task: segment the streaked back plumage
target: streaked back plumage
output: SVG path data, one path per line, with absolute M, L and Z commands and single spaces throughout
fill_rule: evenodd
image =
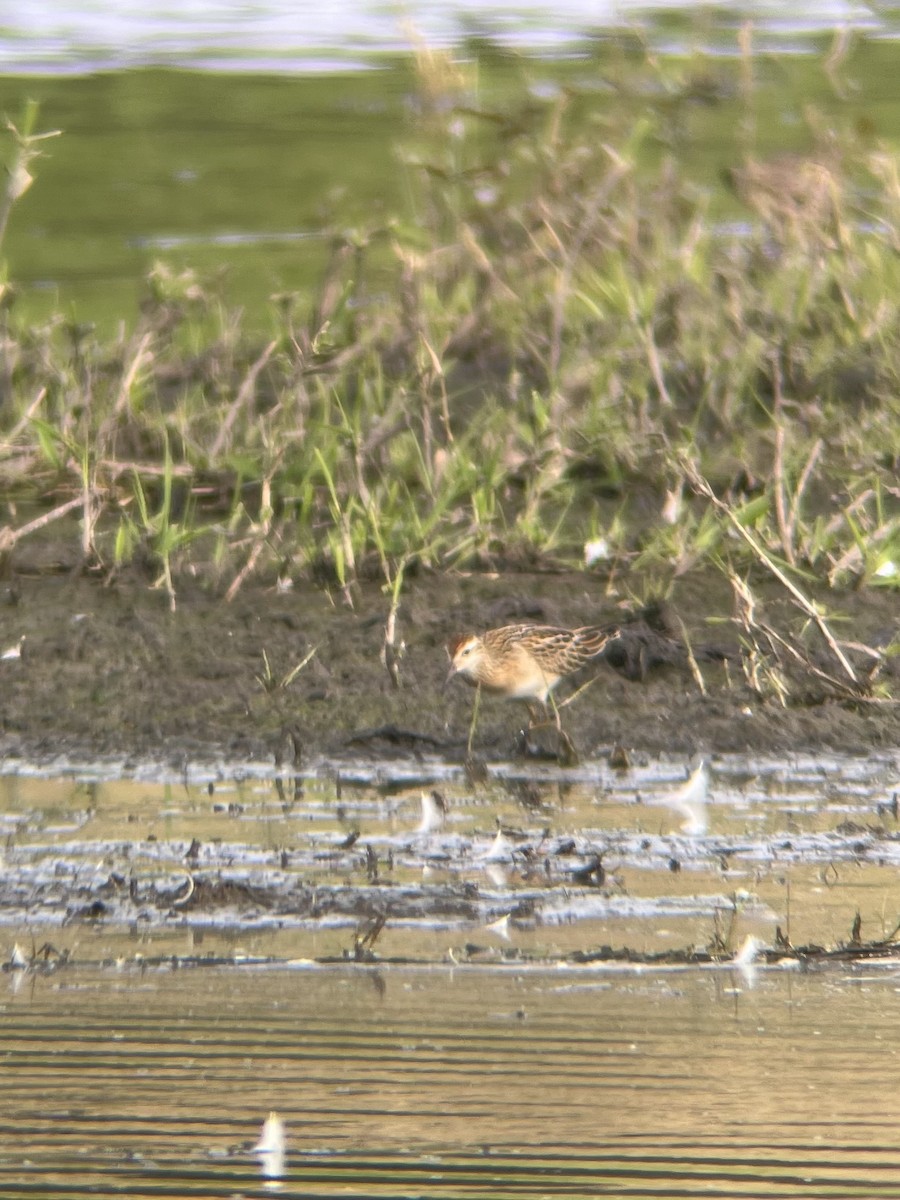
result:
M 599 657 L 610 642 L 619 636 L 618 630 L 589 626 L 572 629 L 546 625 L 514 624 L 487 631 L 480 635 L 470 633 L 456 636 L 449 641 L 447 647 L 451 662 L 449 679 L 458 674 L 471 684 L 517 699 L 545 701 L 559 681 Z

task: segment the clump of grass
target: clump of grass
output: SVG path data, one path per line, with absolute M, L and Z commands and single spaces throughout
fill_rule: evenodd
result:
M 5 237 L 8 221 L 14 206 L 29 189 L 33 182 L 32 170 L 36 161 L 42 154 L 42 142 L 60 136 L 59 130 L 35 132 L 39 109 L 36 102 L 30 100 L 25 103 L 18 125 L 7 117 L 6 126 L 12 145 L 12 154 L 6 166 L 6 184 L 0 192 L 0 248 Z M 1 299 L 8 285 L 5 264 L 3 270 L 3 290 L 0 294 Z
M 17 323 L 14 307 L 3 312 L 5 401 L 0 416 L 0 482 L 15 506 L 38 505 L 37 519 L 9 508 L 0 545 L 9 554 L 45 519 L 78 512 L 84 568 L 107 574 L 143 560 L 174 605 L 179 570 L 187 566 L 231 598 L 249 579 L 310 575 L 352 601 L 360 578 L 383 579 L 395 622 L 401 580 L 411 569 L 583 562 L 584 544 L 604 542 L 611 571 L 639 560 L 661 583 L 710 561 L 732 574 L 763 561 L 791 587 L 802 572 L 828 586 L 899 586 L 900 512 L 895 471 L 900 458 L 900 257 L 900 167 L 888 146 L 856 139 L 810 113 L 804 153 L 790 161 L 768 157 L 755 132 L 763 95 L 745 47 L 741 88 L 730 98 L 714 63 L 678 65 L 657 56 L 631 57 L 612 100 L 590 77 L 536 90 L 529 65 L 503 60 L 501 88 L 480 63 L 425 49 L 418 54 L 419 93 L 402 159 L 410 181 L 410 208 L 379 228 L 338 235 L 317 295 L 273 297 L 270 338 L 254 339 L 206 281 L 158 264 L 133 327 L 110 342 L 59 317 L 38 331 Z M 683 138 L 702 74 L 705 104 L 725 106 L 741 130 L 725 193 L 693 174 Z M 14 151 L 6 205 L 16 200 L 39 139 L 32 113 L 11 135 Z M 386 667 L 395 679 L 399 641 L 394 627 L 386 630 Z M 721 222 L 724 213 L 744 219 L 738 231 Z

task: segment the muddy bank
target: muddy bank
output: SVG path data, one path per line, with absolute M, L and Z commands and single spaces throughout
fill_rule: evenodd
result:
M 155 784 L 0 778 L 0 840 L 5 850 L 0 876 L 0 969 L 54 971 L 63 966 L 229 965 L 297 962 L 460 963 L 536 963 L 686 965 L 735 963 L 743 973 L 755 965 L 897 959 L 900 928 L 895 885 L 900 854 L 896 751 L 867 758 L 796 754 L 789 765 L 755 756 L 725 755 L 685 779 L 679 766 L 667 760 L 620 772 L 601 759 L 577 771 L 495 763 L 485 784 L 473 787 L 458 769 L 445 772 L 439 789 L 426 794 L 383 763 L 373 764 L 368 784 L 309 773 L 290 794 L 269 782 Z
M 573 625 L 621 621 L 636 609 L 647 583 L 631 573 L 616 588 L 600 577 L 579 573 L 413 576 L 406 582 L 397 631 L 405 644 L 397 689 L 380 659 L 389 598 L 377 584 L 358 588 L 352 608 L 322 587 L 304 583 L 287 592 L 247 586 L 230 605 L 192 581 L 180 581 L 177 612 L 141 578 L 119 577 L 113 584 L 19 560 L 0 588 L 0 676 L 0 751 L 5 756 L 155 756 L 173 764 L 200 759 L 306 761 L 323 756 L 425 755 L 459 759 L 465 755 L 473 695 L 460 681 L 444 689 L 447 661 L 444 643 L 454 632 L 525 620 Z M 719 575 L 699 574 L 676 581 L 670 593 L 669 628 L 684 631 L 697 654 L 706 694 L 685 661 L 603 664 L 598 682 L 565 711 L 566 727 L 585 758 L 619 746 L 638 754 L 757 750 L 771 754 L 818 747 L 854 754 L 900 744 L 900 715 L 895 704 L 827 700 L 818 686 L 797 687 L 795 701 L 786 708 L 749 690 L 743 678 L 730 589 Z M 833 628 L 843 641 L 884 645 L 900 632 L 896 597 L 871 589 L 823 596 Z M 517 705 L 485 697 L 474 747 L 486 759 L 505 757 L 514 749 L 524 716 Z M 752 583 L 771 623 L 793 636 L 803 621 L 779 585 L 759 578 Z M 897 667 L 888 658 L 879 677 L 887 692 L 898 694 Z M 314 648 L 312 659 L 286 686 L 278 686 Z

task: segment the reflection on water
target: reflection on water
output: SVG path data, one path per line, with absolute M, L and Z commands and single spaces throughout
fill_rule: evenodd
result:
M 688 972 L 609 978 L 582 971 L 459 969 L 391 970 L 346 967 L 250 972 L 165 972 L 32 977 L 15 990 L 7 976 L 1 986 L 4 1086 L 0 1092 L 1 1194 L 166 1196 L 264 1194 L 253 1147 L 265 1116 L 275 1108 L 285 1123 L 288 1152 L 282 1194 L 377 1196 L 896 1196 L 900 1127 L 896 1081 L 900 1015 L 897 972 L 809 975 L 764 971 L 751 991 L 728 976 Z
M 752 961 L 756 937 L 771 945 L 776 922 L 798 942 L 846 940 L 858 910 L 865 937 L 891 931 L 900 912 L 895 760 L 797 758 L 790 762 L 718 758 L 688 784 L 688 764 L 652 761 L 619 773 L 598 762 L 568 771 L 501 765 L 478 787 L 442 764 L 327 767 L 298 778 L 247 777 L 241 784 L 201 775 L 161 784 L 101 777 L 0 776 L 2 1018 L 0 1194 L 170 1196 L 251 1194 L 385 1196 L 896 1196 L 900 1131 L 896 1086 L 900 973 L 897 961 L 810 970 Z M 709 969 L 578 964 L 570 954 L 595 946 L 707 945 L 715 932 L 744 951 L 740 964 Z M 423 966 L 315 965 L 309 959 L 347 952 L 362 916 L 322 897 L 377 896 L 387 922 L 374 951 L 419 960 Z M 222 906 L 179 904 L 186 878 L 197 895 L 216 884 L 230 897 Z M 70 965 L 48 972 L 21 967 L 43 942 Z M 471 907 L 437 913 L 426 901 L 456 887 Z M 235 965 L 175 969 L 186 954 L 231 956 Z M 277 1168 L 272 1112 L 282 1122 L 287 1154 L 280 1177 Z M 174 901 L 159 904 L 171 877 Z M 397 917 L 412 894 L 423 900 Z
M 372 0 L 351 0 L 317 7 L 315 22 L 291 0 L 259 0 L 251 6 L 196 0 L 187 7 L 165 7 L 128 0 L 95 0 L 90 6 L 57 0 L 33 0 L 5 13 L 0 38 L 0 70 L 118 67 L 163 62 L 182 65 L 304 70 L 327 68 L 355 52 L 361 56 L 408 48 L 412 30 L 434 45 L 455 42 L 468 30 L 486 31 L 508 45 L 557 46 L 581 36 L 585 30 L 647 20 L 668 6 L 640 0 L 560 0 L 545 9 L 519 0 L 496 0 L 488 7 L 479 0 L 416 0 L 399 7 Z M 841 26 L 880 32 L 890 30 L 897 14 L 839 0 L 795 3 L 787 10 L 782 4 L 755 2 L 751 14 L 763 27 L 792 33 Z M 725 3 L 707 17 L 727 28 L 742 17 L 742 6 Z M 673 6 L 669 6 L 668 32 L 671 41 Z
M 501 112 L 521 113 L 521 131 L 509 145 L 483 146 L 505 175 L 508 152 L 529 145 L 535 110 L 561 92 L 580 97 L 591 120 L 640 129 L 649 118 L 689 186 L 714 197 L 709 216 L 721 234 L 744 236 L 751 214 L 721 183 L 749 149 L 760 160 L 785 151 L 812 152 L 810 118 L 859 144 L 866 128 L 890 140 L 900 125 L 895 78 L 898 13 L 848 4 L 665 6 L 571 0 L 549 7 L 513 2 L 486 7 L 474 0 L 427 0 L 398 9 L 372 1 L 318 6 L 314 22 L 287 0 L 225 6 L 205 2 L 167 9 L 103 0 L 89 6 L 40 1 L 8 8 L 0 27 L 0 108 L 18 121 L 26 97 L 40 103 L 40 128 L 62 130 L 36 172 L 36 184 L 14 209 L 4 247 L 23 307 L 35 321 L 72 310 L 107 334 L 137 320 L 147 277 L 160 255 L 172 272 L 195 271 L 203 287 L 269 329 L 272 294 L 316 295 L 335 234 L 350 230 L 366 250 L 364 299 L 374 304 L 396 264 L 380 243 L 384 226 L 423 221 L 414 201 L 418 160 L 428 164 L 430 152 L 415 140 L 420 127 L 408 52 L 416 42 L 407 18 L 430 46 L 453 43 L 470 62 L 475 45 L 492 46 L 473 75 L 480 81 L 461 111 L 483 107 L 488 124 Z M 745 15 L 753 23 L 755 139 L 751 147 L 735 135 L 749 120 L 735 65 Z M 467 140 L 481 143 L 483 120 Z
M 233 953 L 289 959 L 347 956 L 360 936 L 382 956 L 433 962 L 556 960 L 591 954 L 603 946 L 655 953 L 713 945 L 735 952 L 751 938 L 772 947 L 778 930 L 795 945 L 836 945 L 854 936 L 868 942 L 888 937 L 900 921 L 900 840 L 894 759 L 795 759 L 789 763 L 736 757 L 716 759 L 688 780 L 688 764 L 652 761 L 619 772 L 598 761 L 573 770 L 500 764 L 478 785 L 467 782 L 460 768 L 434 763 L 324 766 L 303 776 L 230 781 L 202 776 L 157 785 L 128 779 L 0 777 L 0 834 L 6 845 L 0 878 L 0 922 L 11 946 L 49 943 L 52 953 L 82 962 L 145 956 Z

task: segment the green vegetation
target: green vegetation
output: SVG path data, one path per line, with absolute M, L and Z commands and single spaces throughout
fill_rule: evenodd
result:
M 774 100 L 746 43 L 741 61 L 661 58 L 629 43 L 586 83 L 534 88 L 528 65 L 503 59 L 492 75 L 482 58 L 419 52 L 415 109 L 400 152 L 409 205 L 332 237 L 330 257 L 315 293 L 274 296 L 263 338 L 196 273 L 157 263 L 134 326 L 109 339 L 59 315 L 37 328 L 3 308 L 0 408 L 0 485 L 8 499 L 0 547 L 6 555 L 57 517 L 77 512 L 84 567 L 108 575 L 139 562 L 175 603 L 179 573 L 188 568 L 231 597 L 247 579 L 311 576 L 351 597 L 356 579 L 382 577 L 395 609 L 402 576 L 416 567 L 504 567 L 595 558 L 606 573 L 637 562 L 664 590 L 677 575 L 710 561 L 725 570 L 749 607 L 748 567 L 773 573 L 829 638 L 805 592 L 808 585 L 897 587 L 900 580 L 900 401 L 900 158 L 858 120 L 848 125 L 809 106 L 793 153 L 772 157 L 763 119 Z M 697 111 L 717 113 L 719 142 L 729 147 L 727 190 L 692 170 L 691 129 Z M 841 91 L 844 45 L 839 39 L 821 59 L 822 96 Z M 20 155 L 35 149 L 31 128 L 11 131 Z M 7 199 L 18 199 L 14 169 Z

